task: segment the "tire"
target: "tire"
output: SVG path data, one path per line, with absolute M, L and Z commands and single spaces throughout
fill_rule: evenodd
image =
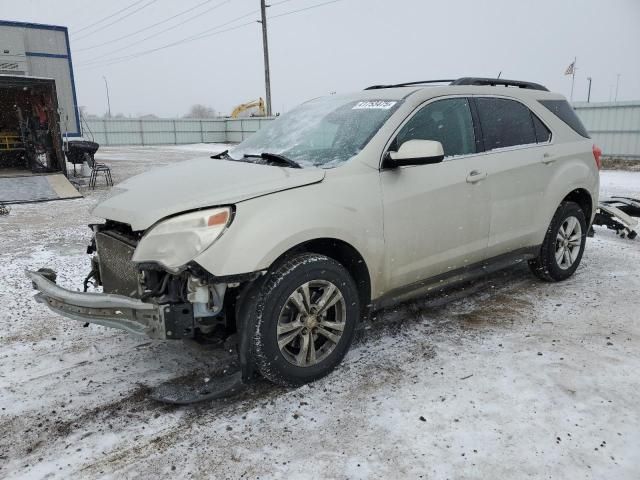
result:
M 266 279 L 255 286 L 258 291 L 248 296 L 255 299 L 248 313 L 245 335 L 249 335 L 249 359 L 262 376 L 276 384 L 287 386 L 298 386 L 318 379 L 328 374 L 340 363 L 351 345 L 360 315 L 360 304 L 355 281 L 340 263 L 323 255 L 313 254 L 300 254 L 287 260 L 268 273 Z M 327 302 L 323 303 L 323 297 L 327 297 Z
M 574 202 L 566 201 L 561 203 L 556 211 L 548 229 L 538 257 L 529 261 L 529 265 L 532 272 L 541 279 L 548 282 L 562 281 L 573 275 L 580 263 L 585 247 L 588 228 L 583 210 Z

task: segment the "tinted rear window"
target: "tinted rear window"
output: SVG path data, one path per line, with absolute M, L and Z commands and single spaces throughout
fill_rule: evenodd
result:
M 482 129 L 485 150 L 490 150 L 518 145 L 537 144 L 533 121 L 529 109 L 521 103 L 511 100 L 499 98 L 477 98 L 478 112 Z
M 573 109 L 566 100 L 539 100 L 539 103 L 544 106 L 580 135 L 586 138 L 590 138 L 589 134 Z

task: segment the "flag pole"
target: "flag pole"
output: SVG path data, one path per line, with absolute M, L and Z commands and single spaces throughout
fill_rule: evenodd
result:
M 573 101 L 574 85 L 575 81 L 575 77 L 576 65 L 577 57 L 574 57 L 572 76 L 572 82 L 570 99 L 571 103 Z

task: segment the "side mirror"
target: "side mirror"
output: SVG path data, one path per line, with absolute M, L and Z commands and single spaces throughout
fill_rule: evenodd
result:
M 401 145 L 397 152 L 390 151 L 386 153 L 383 162 L 383 168 L 396 168 L 401 166 L 416 165 L 421 165 L 437 163 L 441 162 L 444 158 L 444 152 L 441 142 L 430 140 L 408 140 Z

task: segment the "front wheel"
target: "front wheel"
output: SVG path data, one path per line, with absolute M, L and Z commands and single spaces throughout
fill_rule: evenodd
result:
M 316 254 L 302 254 L 294 257 L 269 272 L 266 281 L 259 287 L 255 311 L 250 313 L 251 355 L 253 363 L 264 377 L 277 384 L 296 386 L 324 377 L 339 364 L 350 347 L 360 315 L 360 303 L 355 282 L 347 270 L 339 263 L 325 256 Z
M 585 248 L 587 233 L 587 226 L 583 210 L 574 202 L 567 201 L 560 204 L 550 224 L 538 257 L 530 261 L 529 265 L 533 273 L 543 280 L 551 282 L 564 280 L 572 275 L 579 266 Z

